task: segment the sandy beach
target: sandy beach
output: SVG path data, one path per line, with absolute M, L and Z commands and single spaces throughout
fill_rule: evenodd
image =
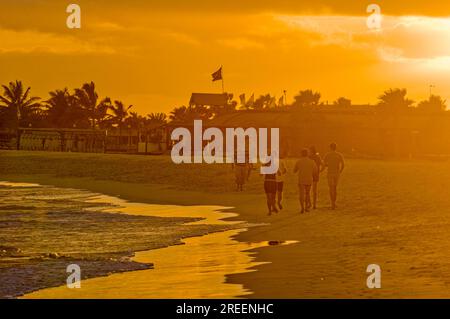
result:
M 242 242 L 280 241 L 295 240 L 298 244 L 255 249 L 257 262 L 270 262 L 256 266 L 257 271 L 227 276 L 227 282 L 240 284 L 253 293 L 244 297 L 260 298 L 412 298 L 449 297 L 450 269 L 450 198 L 445 184 L 450 175 L 447 162 L 348 160 L 341 182 L 337 210 L 330 211 L 325 180 L 321 180 L 319 188 L 319 206 L 317 210 L 303 215 L 298 214 L 296 178 L 292 173 L 293 160 L 288 161 L 289 172 L 285 188 L 285 209 L 277 215 L 270 217 L 266 215 L 265 198 L 262 192 L 262 177 L 254 170 L 243 193 L 234 192 L 232 167 L 225 165 L 192 165 L 174 166 L 167 156 L 147 156 L 1 151 L 0 156 L 0 179 L 15 182 L 27 182 L 66 188 L 81 189 L 113 196 L 136 202 L 173 205 L 212 205 L 234 207 L 231 211 L 239 214 L 235 219 L 257 224 L 266 224 L 237 234 L 235 239 Z M 370 290 L 366 286 L 366 266 L 374 263 L 380 265 L 382 270 L 382 288 Z

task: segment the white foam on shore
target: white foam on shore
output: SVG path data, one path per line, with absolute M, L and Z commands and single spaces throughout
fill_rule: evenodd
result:
M 0 186 L 7 187 L 15 188 L 16 187 L 26 187 L 24 188 L 31 187 L 43 187 L 42 185 L 34 183 L 22 183 L 12 182 L 4 181 L 0 181 Z

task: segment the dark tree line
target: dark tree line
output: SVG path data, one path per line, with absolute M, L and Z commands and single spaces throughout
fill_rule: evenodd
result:
M 96 90 L 94 82 L 86 83 L 72 92 L 65 88 L 49 92 L 49 98 L 45 100 L 30 95 L 30 87 L 25 89 L 21 81 L 16 81 L 2 86 L 4 92 L 0 97 L 0 125 L 7 128 L 27 127 L 82 128 L 86 129 L 93 128 L 107 128 L 116 127 L 120 130 L 125 127 L 136 128 L 154 128 L 163 125 L 167 122 L 167 116 L 163 113 L 151 113 L 146 116 L 142 116 L 132 111 L 132 105 L 127 105 L 121 101 L 116 100 L 112 101 L 109 97 L 100 98 Z
M 101 129 L 117 127 L 120 131 L 124 128 L 143 128 L 150 129 L 159 127 L 171 121 L 178 122 L 189 122 L 195 119 L 211 119 L 222 114 L 242 110 L 254 111 L 279 110 L 294 110 L 311 109 L 318 106 L 323 106 L 320 93 L 309 90 L 300 91 L 294 98 L 292 104 L 286 104 L 282 97 L 278 100 L 269 94 L 265 94 L 238 107 L 238 103 L 233 100 L 233 95 L 229 94 L 229 101 L 227 105 L 220 107 L 212 107 L 200 105 L 195 105 L 175 107 L 168 116 L 163 113 L 152 113 L 144 116 L 132 111 L 133 107 L 118 100 L 113 100 L 108 97 L 100 98 L 95 86 L 94 82 L 86 83 L 70 92 L 67 88 L 50 91 L 47 99 L 42 99 L 31 95 L 29 87 L 25 88 L 21 81 L 16 81 L 2 86 L 3 93 L 0 97 L 0 126 L 9 128 L 26 127 L 39 127 Z M 415 104 L 413 100 L 407 99 L 407 89 L 389 89 L 379 96 L 378 106 L 381 111 L 394 114 L 411 110 L 430 113 L 442 112 L 446 110 L 446 101 L 439 96 L 431 95 L 428 99 Z M 353 104 L 350 99 L 340 96 L 332 105 L 342 107 L 349 107 Z

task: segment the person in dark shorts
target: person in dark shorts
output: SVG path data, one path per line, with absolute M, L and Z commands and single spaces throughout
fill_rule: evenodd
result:
M 323 166 L 323 162 L 321 157 L 319 153 L 316 150 L 315 146 L 311 146 L 309 150 L 309 157 L 315 162 L 318 169 L 317 173 L 313 175 L 312 194 L 312 204 L 314 210 L 317 206 L 317 202 L 318 192 L 317 193 L 320 171 L 321 171 Z
M 268 214 L 270 217 L 273 213 L 271 212 L 278 213 L 278 211 L 275 205 L 276 203 L 277 185 L 276 174 L 265 174 L 264 177 L 264 190 L 266 194 L 267 204 L 268 210 Z

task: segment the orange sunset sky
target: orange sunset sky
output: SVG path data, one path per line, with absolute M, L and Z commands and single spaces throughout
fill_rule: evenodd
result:
M 430 84 L 436 85 L 432 92 L 450 100 L 450 2 L 434 0 L 430 1 L 358 1 L 316 0 L 312 1 L 264 0 L 129 0 L 125 1 L 107 0 L 2 0 L 0 15 L 0 83 L 6 83 L 17 78 L 32 88 L 33 94 L 46 98 L 48 91 L 63 87 L 74 88 L 92 79 L 96 84 L 101 97 L 108 96 L 134 105 L 135 110 L 144 114 L 161 111 L 168 112 L 174 107 L 187 103 L 191 92 L 221 92 L 221 83 L 211 81 L 211 75 L 220 65 L 224 66 L 225 89 L 237 96 L 242 93 L 260 95 L 268 92 L 278 97 L 287 89 L 288 103 L 300 89 L 310 88 L 322 93 L 323 100 L 331 102 L 341 96 L 351 98 L 354 103 L 374 103 L 382 92 L 391 87 L 406 87 L 410 97 L 416 101 L 427 98 Z M 380 5 L 384 17 L 381 31 L 374 32 L 368 29 L 366 8 L 371 2 Z M 81 5 L 82 27 L 79 31 L 66 28 L 66 8 L 71 2 Z

